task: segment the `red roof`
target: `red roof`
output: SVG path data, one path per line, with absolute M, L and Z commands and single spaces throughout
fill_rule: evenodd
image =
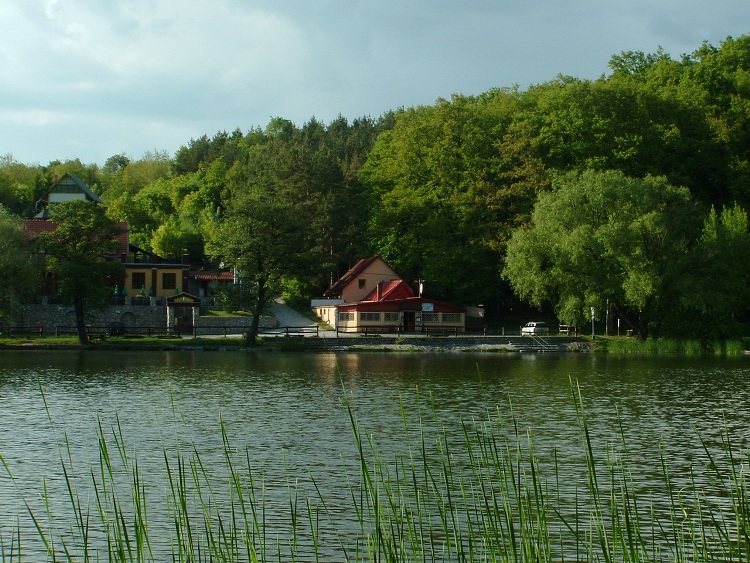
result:
M 33 237 L 45 232 L 51 232 L 56 229 L 56 225 L 48 220 L 36 219 L 32 219 L 24 222 L 24 227 L 25 231 Z
M 404 299 L 414 297 L 414 291 L 404 280 L 400 279 L 380 283 L 366 296 L 361 301 L 388 301 L 400 299 Z
M 117 222 L 117 226 L 121 229 L 121 233 L 117 236 L 118 244 L 118 248 L 117 253 L 118 257 L 127 256 L 129 251 L 129 224 L 126 222 Z
M 460 313 L 465 312 L 465 308 L 453 305 L 443 302 L 423 297 L 413 296 L 413 297 L 397 299 L 376 301 L 362 301 L 355 303 L 347 303 L 338 305 L 338 311 L 422 311 L 424 303 L 432 304 L 432 311 L 437 312 L 451 312 Z
M 190 271 L 189 276 L 190 278 L 202 281 L 234 281 L 234 273 L 226 271 L 222 272 L 192 271 Z
M 57 226 L 53 221 L 42 219 L 32 219 L 24 221 L 24 230 L 33 238 L 43 233 L 56 231 Z M 118 245 L 117 256 L 127 256 L 129 247 L 129 224 L 126 222 L 117 222 L 117 225 L 121 231 L 117 237 Z

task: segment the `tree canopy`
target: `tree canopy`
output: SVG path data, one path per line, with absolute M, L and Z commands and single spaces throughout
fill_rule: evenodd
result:
M 104 209 L 85 200 L 73 200 L 54 205 L 50 219 L 57 225 L 55 230 L 39 235 L 39 244 L 48 256 L 47 269 L 55 275 L 61 297 L 74 308 L 79 341 L 83 345 L 88 343 L 85 319 L 86 309 L 106 306 L 111 296 L 111 287 L 124 276 L 123 264 L 114 258 L 118 247 L 118 237 L 122 231 L 116 222 L 107 217 Z
M 0 205 L 0 286 L 2 290 L 0 294 L 0 320 L 5 324 L 11 324 L 18 319 L 21 304 L 28 298 L 34 295 L 41 277 L 42 267 L 39 260 L 33 253 L 27 236 L 24 232 L 20 220 L 12 215 L 8 210 Z
M 364 117 L 350 121 L 340 116 L 326 125 L 313 117 L 301 126 L 278 116 L 262 127 L 203 135 L 181 147 L 174 156 L 150 151 L 140 159 L 115 154 L 101 167 L 76 160 L 26 167 L 8 155 L 0 161 L 0 203 L 21 217 L 34 216 L 40 198 L 65 171 L 79 176 L 105 201 L 109 218 L 129 222 L 131 242 L 170 259 L 184 253 L 205 264 L 219 265 L 217 237 L 226 224 L 241 220 L 236 213 L 253 196 L 262 209 L 271 202 L 293 211 L 308 260 L 306 272 L 290 274 L 298 298 L 318 295 L 364 255 L 380 254 L 406 279 L 425 279 L 427 295 L 467 305 L 485 304 L 489 317 L 501 318 L 510 304 L 526 299 L 535 306 L 552 303 L 568 323 L 587 301 L 611 300 L 645 334 L 637 315 L 653 332 L 690 329 L 685 314 L 708 315 L 709 306 L 683 286 L 679 303 L 664 298 L 663 291 L 671 291 L 685 260 L 705 271 L 721 272 L 717 251 L 738 254 L 745 243 L 739 225 L 750 204 L 750 36 L 727 39 L 718 46 L 706 44 L 677 59 L 659 49 L 655 53 L 625 52 L 612 56 L 608 73 L 593 81 L 563 75 L 526 89 L 498 88 L 474 96 L 456 95 L 427 106 L 395 109 L 376 119 Z M 584 222 L 598 218 L 579 208 L 577 232 L 608 253 L 586 263 L 587 268 L 630 278 L 616 290 L 600 280 L 565 306 L 550 288 L 526 289 L 510 263 L 520 261 L 518 246 L 546 213 L 562 215 L 563 210 L 553 210 L 548 194 L 574 193 L 572 185 L 595 187 L 630 214 L 627 218 L 608 217 L 608 228 Z M 654 214 L 653 207 L 667 193 L 689 213 L 684 226 L 661 224 L 668 214 Z M 607 228 L 642 237 L 650 228 L 655 239 L 638 249 L 616 248 L 616 239 L 606 239 Z M 734 308 L 736 320 L 749 308 L 744 297 L 711 309 L 718 315 L 708 324 L 719 327 L 719 310 Z M 661 263 L 653 248 L 660 228 L 667 239 L 658 241 L 664 252 L 675 252 L 683 262 Z M 744 280 L 741 269 L 721 273 L 732 280 Z M 643 202 L 628 200 L 629 189 L 643 194 Z M 254 229 L 249 209 L 242 229 Z M 693 279 L 693 293 L 701 286 Z M 252 218 L 261 225 L 266 217 Z
M 644 339 L 650 329 L 658 335 L 663 320 L 676 304 L 675 292 L 691 267 L 690 246 L 697 236 L 700 225 L 697 209 L 687 189 L 673 187 L 663 178 L 632 179 L 617 171 L 587 171 L 582 173 L 571 172 L 556 178 L 552 191 L 540 195 L 529 228 L 516 231 L 510 241 L 504 274 L 521 297 L 536 305 L 548 301 L 554 304 L 558 318 L 570 324 L 582 324 L 592 306 L 600 312 L 611 306 Z

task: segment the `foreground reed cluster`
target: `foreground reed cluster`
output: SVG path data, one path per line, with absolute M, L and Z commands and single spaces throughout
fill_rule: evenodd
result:
M 351 503 L 346 527 L 313 476 L 307 489 L 295 477 L 285 484 L 285 502 L 275 499 L 270 485 L 257 477 L 250 451 L 232 446 L 224 422 L 220 423 L 223 452 L 223 467 L 206 467 L 195 448 L 163 448 L 164 489 L 155 488 L 131 454 L 119 423 L 110 429 L 98 426 L 98 459 L 88 474 L 75 474 L 67 436 L 60 445 L 60 467 L 64 480 L 64 499 L 51 499 L 45 483 L 41 506 L 19 489 L 27 514 L 19 515 L 13 532 L 0 539 L 0 561 L 219 562 L 314 561 L 390 562 L 437 561 L 481 562 L 570 561 L 750 561 L 750 503 L 743 460 L 738 460 L 726 435 L 723 459 L 717 459 L 705 448 L 710 463 L 707 481 L 690 476 L 677 487 L 663 458 L 663 488 L 639 497 L 624 442 L 598 450 L 591 437 L 579 393 L 573 393 L 580 430 L 582 466 L 574 483 L 553 452 L 542 459 L 529 432 L 522 431 L 514 417 L 503 417 L 497 408 L 489 408 L 485 420 L 460 422 L 462 439 L 457 443 L 448 437 L 435 409 L 427 406 L 424 415 L 404 413 L 404 443 L 398 453 L 381 451 L 376 437 L 360 427 L 354 407 L 344 402 L 358 456 L 359 471 L 340 477 Z M 0 457 L 6 475 L 0 484 L 14 483 L 13 469 Z

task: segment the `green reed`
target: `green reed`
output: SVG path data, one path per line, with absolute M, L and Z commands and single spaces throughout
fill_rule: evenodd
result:
M 348 490 L 354 533 L 337 529 L 337 515 L 313 476 L 305 494 L 299 485 L 304 476 L 294 476 L 286 485 L 288 503 L 280 525 L 279 506 L 269 507 L 268 486 L 253 467 L 251 450 L 232 446 L 224 420 L 218 421 L 224 461 L 217 467 L 207 467 L 193 444 L 163 445 L 164 494 L 156 498 L 118 419 L 111 428 L 97 425 L 98 459 L 83 473 L 75 464 L 68 437 L 63 431 L 58 451 L 66 498 L 63 508 L 44 482 L 41 507 L 18 488 L 36 537 L 22 537 L 20 520 L 9 537 L 0 537 L 0 562 L 39 561 L 39 553 L 28 550 L 35 541 L 50 562 L 145 562 L 170 560 L 180 562 L 350 561 L 355 562 L 455 562 L 599 561 L 610 562 L 671 561 L 750 561 L 750 503 L 746 475 L 748 460 L 733 449 L 728 431 L 722 435 L 721 460 L 704 444 L 709 464 L 702 477 L 692 474 L 678 486 L 658 445 L 652 454 L 661 464 L 663 488 L 642 499 L 622 427 L 604 444 L 594 436 L 578 388 L 571 386 L 580 431 L 582 464 L 579 481 L 573 481 L 555 452 L 539 452 L 531 432 L 523 429 L 511 410 L 504 416 L 500 407 L 488 406 L 481 420 L 459 420 L 460 432 L 448 432 L 440 412 L 429 397 L 418 396 L 419 411 L 408 411 L 402 406 L 404 448 L 398 454 L 386 451 L 375 436 L 360 426 L 353 404 L 342 402 L 358 452 L 359 472 L 341 477 Z M 15 483 L 11 466 L 0 456 L 5 475 Z M 69 524 L 59 525 L 62 509 Z
M 633 338 L 609 338 L 598 340 L 604 343 L 603 347 L 606 351 L 616 353 L 655 354 L 713 355 L 719 356 L 742 355 L 747 349 L 747 344 L 740 339 L 721 341 L 707 341 L 691 339 L 648 339 L 644 341 L 640 341 Z

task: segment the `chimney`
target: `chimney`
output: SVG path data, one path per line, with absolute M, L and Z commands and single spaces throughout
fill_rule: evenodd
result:
M 381 287 L 382 281 L 379 281 L 376 286 L 376 301 L 380 301 L 381 299 Z

